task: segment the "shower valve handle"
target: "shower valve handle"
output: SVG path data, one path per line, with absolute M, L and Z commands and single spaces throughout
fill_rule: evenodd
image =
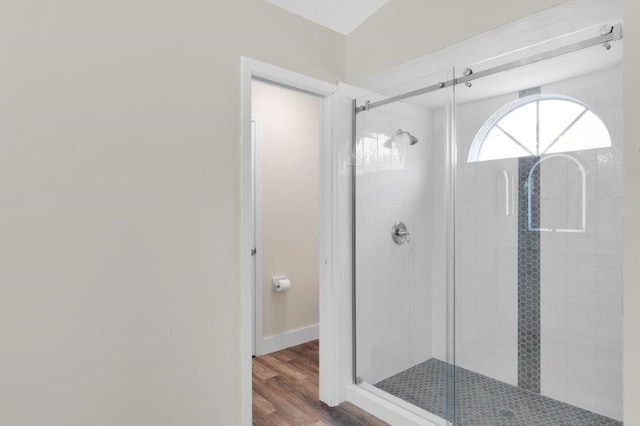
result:
M 405 236 L 409 237 L 411 233 L 404 229 L 397 229 L 396 231 L 396 235 L 400 237 L 404 237 Z
M 397 222 L 392 228 L 392 237 L 394 241 L 398 244 L 402 244 L 405 242 L 410 243 L 410 233 L 407 228 L 405 224 L 401 222 Z

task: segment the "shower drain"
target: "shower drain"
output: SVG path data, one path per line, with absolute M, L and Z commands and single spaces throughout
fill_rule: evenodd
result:
M 499 409 L 498 412 L 499 416 L 503 418 L 510 419 L 514 419 L 516 416 L 514 412 L 510 410 L 506 409 Z

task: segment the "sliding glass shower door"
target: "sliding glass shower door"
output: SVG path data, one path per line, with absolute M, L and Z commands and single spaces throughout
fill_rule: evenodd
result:
M 602 44 L 472 81 L 470 86 L 459 85 L 456 94 L 457 163 L 456 172 L 455 317 L 456 425 L 534 424 L 621 425 L 622 413 L 622 42 L 617 42 L 605 48 Z M 533 53 L 527 50 L 499 59 L 499 63 L 530 57 Z M 493 67 L 497 61 L 473 65 L 466 74 Z M 597 28 L 586 34 L 598 35 Z
M 482 426 L 505 425 L 622 425 L 622 43 L 618 26 L 594 28 L 467 67 L 438 74 L 356 99 L 353 163 L 354 215 L 354 381 L 369 391 L 438 425 Z
M 442 89 L 441 83 L 452 80 L 453 72 L 443 72 L 357 100 L 354 153 L 355 247 L 355 380 L 368 389 L 426 415 L 447 417 L 446 396 L 452 396 L 446 365 L 451 361 L 450 338 L 452 325 L 449 318 L 451 298 L 448 289 L 447 261 L 448 233 L 447 223 L 449 198 L 446 191 L 447 161 L 451 122 L 452 88 Z

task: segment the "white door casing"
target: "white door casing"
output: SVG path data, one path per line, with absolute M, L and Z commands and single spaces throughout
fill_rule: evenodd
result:
M 241 206 L 241 345 L 241 424 L 252 425 L 252 364 L 251 360 L 255 343 L 262 332 L 256 326 L 253 311 L 256 307 L 256 315 L 261 315 L 261 309 L 255 303 L 253 283 L 254 265 L 251 253 L 254 247 L 255 217 L 254 207 L 252 145 L 251 80 L 256 78 L 313 94 L 322 97 L 322 131 L 320 153 L 320 234 L 319 246 L 320 338 L 322 342 L 320 353 L 320 399 L 332 406 L 345 400 L 340 397 L 339 381 L 333 378 L 340 369 L 332 364 L 334 357 L 323 356 L 339 343 L 338 330 L 324 323 L 330 318 L 329 307 L 336 308 L 336 304 L 326 296 L 331 290 L 334 273 L 335 253 L 333 249 L 332 238 L 335 228 L 333 218 L 338 216 L 335 208 L 333 186 L 335 177 L 333 156 L 334 152 L 332 140 L 332 102 L 331 95 L 337 90 L 337 86 L 309 77 L 248 58 L 244 57 L 241 60 L 241 154 L 242 185 Z M 350 320 L 346 325 L 350 328 Z

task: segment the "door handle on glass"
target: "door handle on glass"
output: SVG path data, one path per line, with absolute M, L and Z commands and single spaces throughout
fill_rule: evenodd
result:
M 502 173 L 504 177 L 505 183 L 505 216 L 510 216 L 511 214 L 511 189 L 509 171 L 503 169 Z

